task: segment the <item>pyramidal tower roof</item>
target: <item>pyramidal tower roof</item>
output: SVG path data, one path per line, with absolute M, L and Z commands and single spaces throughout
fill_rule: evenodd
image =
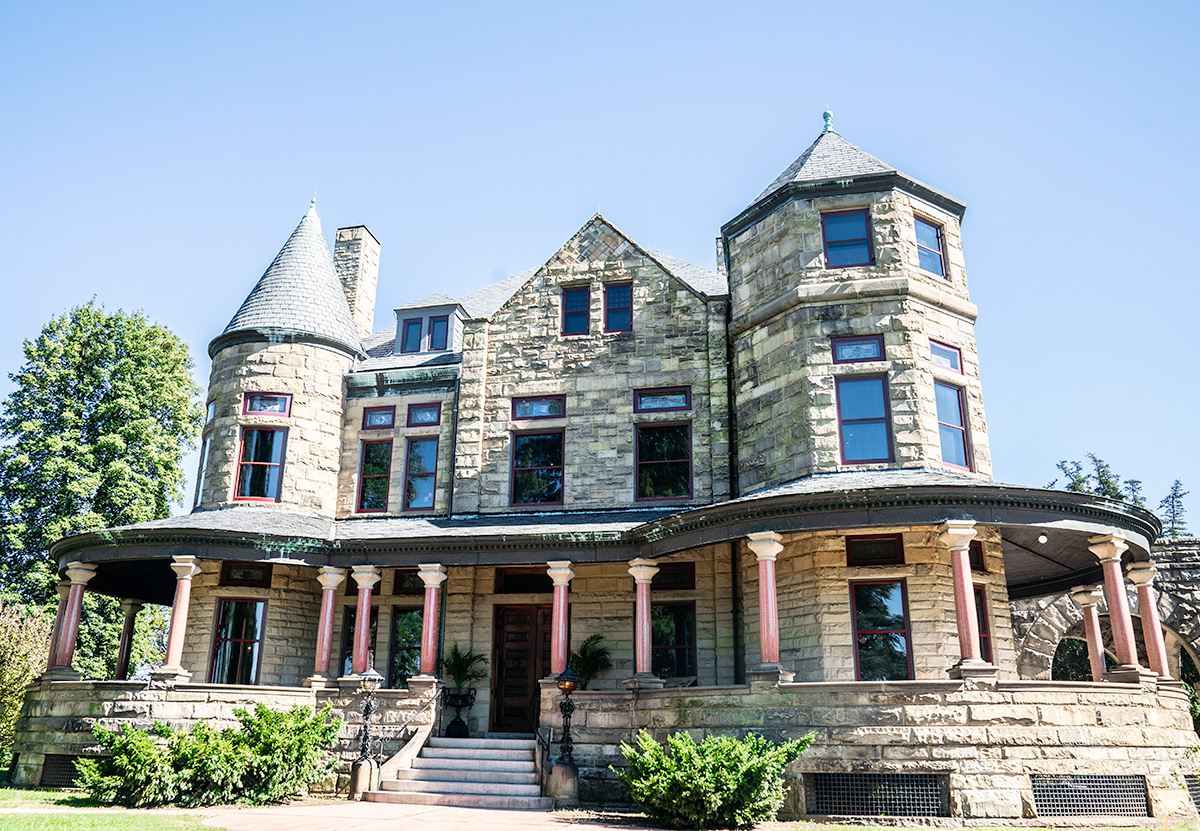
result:
M 814 142 L 753 201 L 758 202 L 790 183 L 813 182 L 828 180 L 848 179 L 867 175 L 893 173 L 896 169 L 851 143 L 828 126 Z
M 334 266 L 316 209 L 315 197 L 306 214 L 214 344 L 225 341 L 228 334 L 239 332 L 269 330 L 266 334 L 291 334 L 310 335 L 361 354 L 362 348 L 342 286 L 336 275 Z

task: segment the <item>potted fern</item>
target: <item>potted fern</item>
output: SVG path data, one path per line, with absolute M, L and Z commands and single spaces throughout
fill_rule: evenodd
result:
M 601 673 L 612 668 L 611 649 L 605 642 L 603 635 L 596 633 L 588 637 L 579 645 L 578 649 L 571 652 L 569 660 L 569 664 L 580 677 L 580 689 L 586 690 L 591 680 Z
M 465 708 L 469 709 L 474 703 L 477 691 L 469 685 L 473 682 L 487 677 L 486 666 L 486 657 L 481 653 L 470 648 L 462 649 L 455 642 L 443 659 L 443 677 L 451 684 L 443 689 L 443 705 L 456 709 L 456 716 L 447 727 L 444 736 L 456 738 L 469 738 L 469 728 L 461 716 L 461 710 Z

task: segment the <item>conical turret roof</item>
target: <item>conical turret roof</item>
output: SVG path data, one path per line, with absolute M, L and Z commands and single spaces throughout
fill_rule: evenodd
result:
M 845 179 L 874 174 L 894 173 L 896 169 L 851 143 L 830 128 L 822 132 L 814 142 L 765 189 L 753 202 L 760 201 L 786 185 L 792 183 Z
M 223 340 L 233 332 L 271 330 L 277 333 L 311 335 L 361 354 L 362 347 L 317 214 L 314 200 L 306 214 L 217 340 Z

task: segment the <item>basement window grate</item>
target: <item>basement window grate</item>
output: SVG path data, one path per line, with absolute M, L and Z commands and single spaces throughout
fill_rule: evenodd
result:
M 1147 787 L 1144 776 L 1130 775 L 1063 775 L 1031 774 L 1032 795 L 1039 816 L 1113 815 L 1118 816 L 1149 816 Z
M 1195 806 L 1200 807 L 1200 776 L 1192 775 L 1185 775 L 1184 777 L 1187 790 Z
M 75 760 L 84 757 L 73 755 L 66 755 L 48 754 L 44 758 L 40 783 L 41 787 L 58 788 L 72 788 L 77 787 L 77 772 L 74 764 Z
M 858 816 L 949 816 L 948 784 L 946 776 L 935 774 L 812 773 L 806 776 L 807 813 L 819 815 Z

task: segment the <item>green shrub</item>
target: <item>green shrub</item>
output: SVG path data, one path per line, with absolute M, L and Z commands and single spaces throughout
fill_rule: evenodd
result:
M 680 732 L 668 736 L 666 749 L 642 729 L 637 739 L 640 750 L 622 742 L 621 751 L 629 765 L 625 770 L 612 769 L 627 787 L 632 798 L 652 819 L 674 828 L 739 828 L 774 819 L 784 799 L 783 772 L 815 738 L 813 732 L 795 741 L 778 744 L 752 734 L 741 740 L 728 736 L 707 735 L 698 747 L 689 734 Z
M 253 712 L 234 710 L 240 727 L 216 730 L 201 722 L 189 732 L 178 731 L 156 721 L 152 733 L 125 725 L 118 734 L 94 727 L 93 736 L 112 755 L 76 761 L 80 785 L 99 801 L 133 807 L 173 804 L 189 807 L 234 803 L 261 804 L 280 802 L 304 792 L 308 786 L 325 778 L 337 761 L 323 750 L 334 741 L 342 722 L 330 718 L 330 706 L 316 712 L 300 706 L 277 712 L 259 703 Z

